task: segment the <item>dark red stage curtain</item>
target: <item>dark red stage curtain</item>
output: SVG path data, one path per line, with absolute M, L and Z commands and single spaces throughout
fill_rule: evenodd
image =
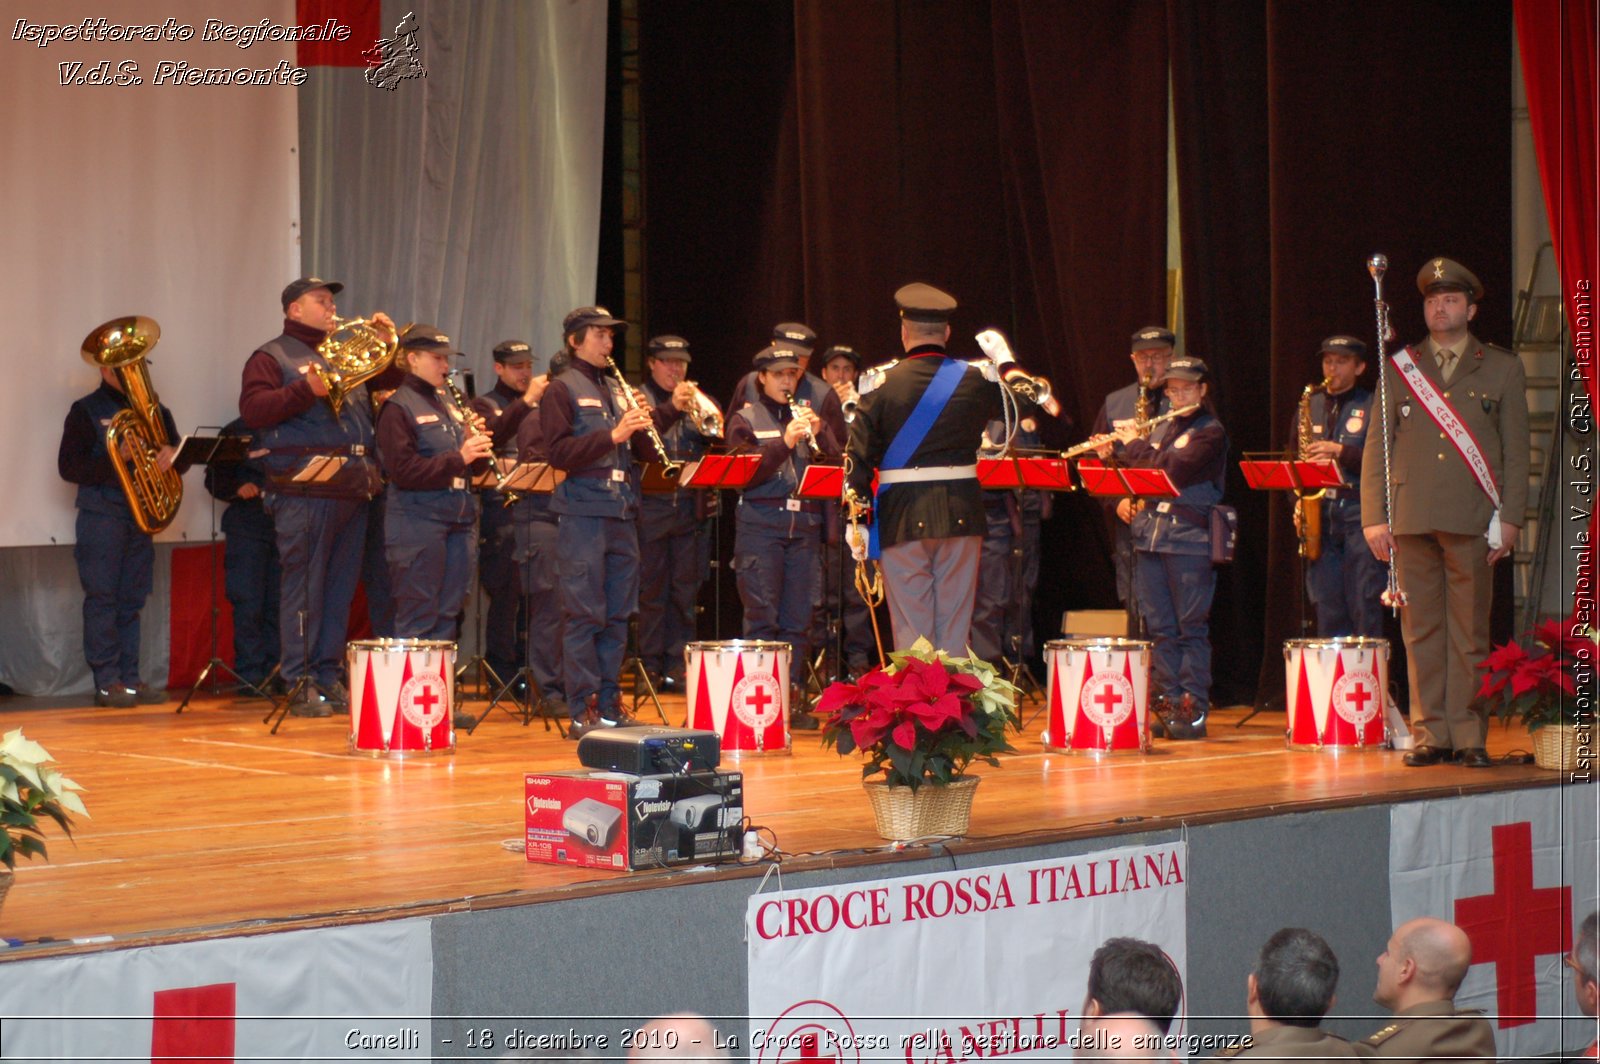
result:
M 231 668 L 233 661 L 233 635 L 231 608 L 224 593 L 223 555 L 224 545 L 220 543 L 176 548 L 172 551 L 169 634 L 169 665 L 168 688 L 186 689 L 192 686 L 211 657 L 211 614 L 214 579 L 215 601 L 218 608 L 217 653 Z
M 1600 99 L 1596 51 L 1600 7 L 1595 0 L 1516 0 L 1515 16 L 1531 122 L 1547 211 L 1579 367 L 1589 396 L 1590 424 L 1600 399 L 1595 352 L 1595 279 L 1600 260 L 1600 191 L 1597 187 L 1597 103 Z M 1580 601 L 1585 586 L 1575 588 L 1574 609 L 1576 615 L 1597 616 L 1594 582 L 1588 582 L 1588 599 Z M 1591 515 L 1589 544 L 1600 540 L 1600 512 Z
M 1211 619 L 1214 646 L 1212 698 L 1218 705 L 1253 701 L 1262 653 L 1262 618 L 1267 598 L 1293 592 L 1294 579 L 1268 578 L 1268 518 L 1272 500 L 1247 490 L 1236 465 L 1240 450 L 1261 448 L 1273 431 L 1270 404 L 1272 335 L 1271 202 L 1269 192 L 1268 90 L 1265 7 L 1256 3 L 1217 4 L 1206 0 L 1168 0 L 1167 14 L 1172 46 L 1172 94 L 1183 268 L 1184 340 L 1186 353 L 1204 358 L 1215 374 L 1214 399 L 1233 444 L 1226 497 L 1240 512 L 1240 540 L 1235 565 L 1220 571 Z

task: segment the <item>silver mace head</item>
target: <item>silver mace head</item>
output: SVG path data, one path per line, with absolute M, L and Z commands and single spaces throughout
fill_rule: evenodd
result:
M 1388 258 L 1384 255 L 1379 253 L 1371 255 L 1367 261 L 1367 266 L 1369 273 L 1375 281 L 1381 281 L 1388 267 Z

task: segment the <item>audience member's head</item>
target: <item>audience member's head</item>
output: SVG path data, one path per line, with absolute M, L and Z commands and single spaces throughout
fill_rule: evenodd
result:
M 628 1056 L 629 1061 L 658 1060 L 688 1060 L 719 1061 L 728 1059 L 726 1052 L 718 1047 L 715 1029 L 708 1019 L 698 1013 L 679 1012 L 658 1017 L 645 1024 Z
M 1122 1013 L 1132 1013 L 1147 1017 L 1156 1023 L 1164 1034 L 1168 1029 L 1181 1004 L 1183 989 L 1177 969 L 1165 952 L 1153 944 L 1129 937 L 1113 937 L 1102 944 L 1093 954 L 1089 969 L 1087 993 L 1083 1011 L 1086 1017 Z
M 1159 1064 L 1176 1060 L 1175 1048 L 1168 1046 L 1163 1026 L 1149 1017 L 1135 1012 L 1121 1012 L 1085 1016 L 1081 1026 L 1081 1035 L 1085 1048 L 1078 1051 L 1080 1059 L 1104 1059 L 1109 1058 L 1144 1061 Z
M 1254 969 L 1247 981 L 1247 998 L 1251 1016 L 1273 1024 L 1316 1028 L 1333 1003 L 1339 975 L 1339 964 L 1332 950 L 1320 936 L 1304 928 L 1284 928 L 1272 935 L 1262 947 Z
M 1600 912 L 1592 912 L 1581 924 L 1574 941 L 1567 963 L 1572 972 L 1574 989 L 1580 1010 L 1587 1016 L 1600 1016 L 1600 973 L 1597 969 L 1597 929 L 1600 925 Z
M 1465 931 L 1453 924 L 1437 918 L 1423 917 L 1408 922 L 1396 929 L 1377 961 L 1378 977 L 1373 1000 L 1392 1011 L 1399 1011 L 1421 1003 L 1452 1000 L 1471 963 L 1471 946 Z

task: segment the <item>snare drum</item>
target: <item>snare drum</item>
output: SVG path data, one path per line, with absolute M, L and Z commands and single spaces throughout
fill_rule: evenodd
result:
M 771 641 L 733 640 L 688 643 L 685 648 L 687 727 L 713 730 L 720 735 L 723 754 L 760 753 L 787 753 L 791 750 L 788 723 L 789 704 L 790 644 Z
M 1288 713 L 1287 744 L 1290 748 L 1338 752 L 1345 749 L 1367 750 L 1380 748 L 1385 744 L 1389 645 L 1386 639 L 1361 637 L 1289 640 L 1284 643 Z
M 1149 741 L 1146 729 L 1151 642 L 1119 638 L 1057 639 L 1046 643 L 1049 725 L 1042 737 L 1046 749 L 1099 756 L 1128 751 L 1148 752 Z
M 457 644 L 447 641 L 407 639 L 376 639 L 349 642 L 346 650 L 349 673 L 350 752 L 376 757 L 404 758 L 454 752 L 452 689 Z

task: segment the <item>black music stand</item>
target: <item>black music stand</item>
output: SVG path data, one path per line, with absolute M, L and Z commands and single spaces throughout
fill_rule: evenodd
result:
M 508 702 L 512 708 L 505 708 L 506 712 L 527 727 L 538 714 L 537 709 L 543 702 L 543 692 L 527 662 L 527 647 L 525 642 L 522 651 L 523 663 L 516 672 L 502 681 L 485 662 L 483 667 L 495 680 L 497 685 L 485 709 L 465 730 L 469 736 L 497 708 Z M 524 495 L 549 495 L 565 478 L 565 473 L 544 462 L 517 462 L 503 473 L 495 486 L 509 498 Z M 519 564 L 518 577 L 522 587 L 523 610 L 530 615 L 533 608 L 531 596 Z M 558 719 L 554 726 L 564 739 L 567 730 Z M 546 732 L 550 730 L 552 718 L 545 716 L 544 721 Z
M 978 458 L 977 473 L 980 486 L 986 490 L 1048 491 L 1069 492 L 1077 489 L 1072 482 L 1068 461 L 1057 452 L 1031 452 L 1024 450 L 1012 450 L 1004 454 Z M 1023 651 L 1023 596 L 1020 592 L 1025 561 L 1021 543 L 1015 542 L 1011 551 L 1010 583 L 1015 614 L 1010 623 L 1011 632 L 1005 641 L 1014 658 L 1002 654 L 1002 662 L 1008 673 L 1008 680 L 1023 693 L 1027 701 L 1043 704 L 1045 692 L 1027 665 Z
M 1298 500 L 1314 502 L 1324 489 L 1345 486 L 1336 460 L 1328 459 L 1316 461 L 1298 459 L 1280 454 L 1258 454 L 1247 453 L 1239 464 L 1248 486 L 1254 490 L 1275 491 L 1291 491 Z M 1307 604 L 1306 579 L 1309 562 L 1306 556 L 1306 532 L 1303 526 L 1297 531 L 1298 549 L 1298 635 L 1307 635 Z
M 829 618 L 827 638 L 807 662 L 803 663 L 806 673 L 804 688 L 808 695 L 813 689 L 819 699 L 826 687 L 824 675 L 828 673 L 826 662 L 831 643 L 835 654 L 833 675 L 842 679 L 846 666 L 843 649 L 845 601 L 843 583 L 843 538 L 841 534 L 840 542 L 839 569 L 840 574 L 839 615 Z M 812 501 L 837 503 L 844 495 L 844 470 L 841 462 L 819 460 L 808 464 L 794 493 L 794 498 Z M 824 513 L 824 530 L 827 519 Z
M 209 569 L 210 615 L 210 658 L 175 711 L 180 715 L 213 673 L 219 671 L 236 681 L 236 687 L 249 689 L 263 699 L 271 701 L 270 695 L 260 687 L 247 681 L 219 656 L 219 628 L 220 606 L 218 600 L 217 558 L 215 549 L 218 539 L 217 499 L 211 496 L 211 528 L 209 542 L 211 554 Z M 196 465 L 211 466 L 239 465 L 248 459 L 250 437 L 225 435 L 209 436 L 194 434 L 182 438 L 174 457 L 173 468 L 181 473 Z

